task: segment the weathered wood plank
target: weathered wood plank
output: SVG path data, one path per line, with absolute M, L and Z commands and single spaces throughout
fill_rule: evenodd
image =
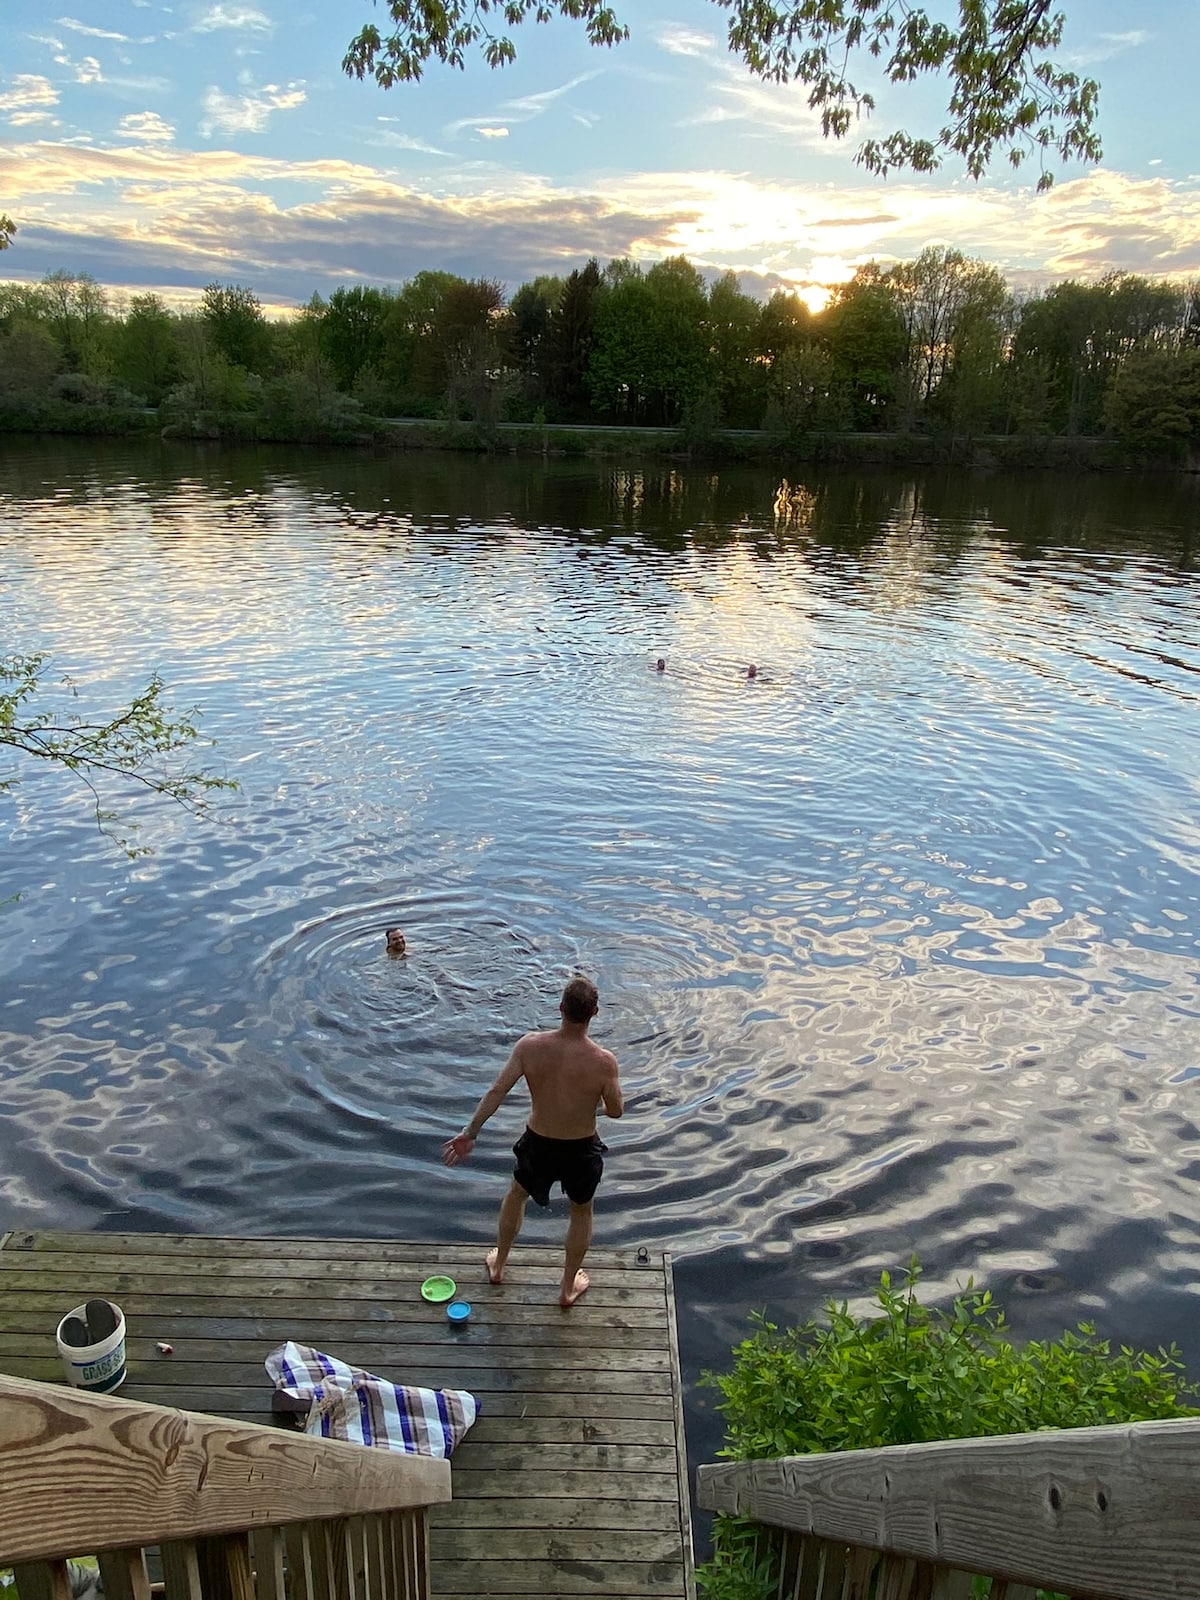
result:
M 416 1287 L 429 1275 L 448 1272 L 469 1287 L 489 1288 L 481 1250 L 470 1263 L 432 1255 L 423 1262 L 389 1261 L 374 1254 L 368 1245 L 356 1256 L 343 1252 L 326 1260 L 300 1260 L 287 1256 L 232 1256 L 221 1261 L 221 1276 L 228 1280 L 305 1280 L 328 1285 L 337 1281 L 361 1287 L 364 1267 L 369 1267 L 370 1277 L 391 1290 Z M 191 1281 L 212 1274 L 213 1258 L 188 1252 L 160 1256 L 107 1249 L 104 1235 L 96 1235 L 96 1243 L 86 1252 L 40 1255 L 7 1249 L 0 1253 L 0 1276 L 36 1281 L 82 1273 L 94 1279 L 122 1274 Z M 589 1253 L 589 1275 L 596 1290 L 661 1295 L 661 1275 L 639 1274 L 626 1266 L 594 1264 Z M 531 1287 L 547 1291 L 557 1288 L 554 1266 L 537 1262 L 519 1263 L 515 1259 L 503 1285 L 495 1286 L 497 1295 Z
M 694 1559 L 692 1541 L 691 1518 L 681 1367 L 679 1353 L 672 1261 L 669 1253 L 664 1253 L 662 1265 L 664 1280 L 669 1362 L 675 1411 L 675 1441 L 676 1457 L 675 1468 L 679 1490 L 680 1522 L 680 1540 L 684 1563 L 684 1591 L 689 1600 L 695 1595 Z
M 306 1303 L 302 1313 L 277 1309 L 273 1315 L 263 1313 L 262 1305 L 243 1296 L 179 1298 L 122 1294 L 119 1303 L 130 1327 L 146 1335 L 182 1342 L 189 1337 L 255 1339 L 275 1344 L 288 1337 L 320 1347 L 343 1335 L 342 1328 L 353 1328 L 359 1337 L 405 1339 L 415 1330 L 436 1325 L 437 1311 L 418 1296 L 388 1306 L 376 1301 L 336 1300 Z M 562 1315 L 556 1303 L 516 1304 L 501 1300 L 483 1302 L 472 1296 L 473 1313 L 471 1331 L 485 1327 L 494 1338 L 504 1329 L 510 1338 L 525 1338 L 544 1328 L 558 1344 L 596 1345 L 597 1330 L 619 1334 L 625 1348 L 662 1349 L 663 1309 L 592 1310 L 585 1323 Z M 53 1331 L 63 1311 L 64 1289 L 9 1292 L 6 1285 L 3 1320 L 5 1332 L 37 1336 Z
M 1174 1600 L 1200 1596 L 1200 1563 L 1196 1559 L 1197 1483 L 1200 1479 L 1200 1421 L 1178 1420 L 959 1441 L 699 1468 L 698 1502 L 707 1509 L 739 1510 L 758 1520 L 1031 1586 L 1131 1600 Z
M 648 1564 L 575 1561 L 550 1562 L 520 1561 L 487 1563 L 481 1571 L 481 1564 L 442 1559 L 436 1566 L 436 1595 L 495 1596 L 529 1592 L 555 1597 L 617 1593 L 644 1596 L 680 1595 L 683 1591 L 684 1574 L 681 1561 Z
M 674 1500 L 609 1499 L 587 1496 L 576 1499 L 556 1498 L 549 1510 L 542 1502 L 525 1497 L 507 1499 L 475 1497 L 461 1491 L 451 1502 L 431 1508 L 430 1523 L 435 1532 L 445 1528 L 470 1529 L 503 1529 L 543 1531 L 551 1522 L 555 1528 L 595 1532 L 643 1531 L 677 1533 L 677 1518 Z
M 520 1493 L 538 1500 L 594 1498 L 624 1500 L 630 1497 L 631 1481 L 618 1475 L 567 1471 L 559 1472 L 525 1471 L 520 1476 Z M 457 1456 L 453 1475 L 456 1492 L 471 1498 L 514 1498 L 514 1473 L 459 1465 Z M 634 1486 L 638 1499 L 666 1501 L 678 1505 L 678 1492 L 675 1474 L 639 1473 Z M 553 1511 L 548 1509 L 546 1516 L 554 1516 Z
M 23 1600 L 71 1600 L 71 1591 L 65 1558 L 27 1563 L 12 1563 L 17 1590 Z
M 419 1347 L 405 1354 L 402 1368 L 389 1362 L 380 1376 L 411 1385 L 464 1388 L 479 1396 L 489 1389 L 535 1393 L 575 1392 L 581 1396 L 598 1397 L 612 1391 L 632 1395 L 645 1392 L 670 1398 L 670 1372 L 618 1369 L 608 1373 L 575 1368 L 564 1374 L 561 1369 L 532 1367 L 517 1371 L 472 1364 L 452 1365 L 426 1362 Z M 151 1403 L 178 1404 L 171 1396 L 178 1387 L 216 1395 L 223 1383 L 261 1397 L 261 1405 L 250 1408 L 269 1410 L 272 1386 L 260 1362 L 244 1367 L 223 1366 L 219 1373 L 203 1364 L 172 1359 L 139 1362 L 135 1355 L 130 1358 L 129 1380 L 121 1392 L 133 1398 L 137 1388 L 151 1396 Z M 2 1367 L 13 1377 L 53 1383 L 61 1377 L 62 1365 L 57 1356 L 5 1356 Z M 352 1345 L 333 1353 L 356 1364 Z M 224 1412 L 225 1407 L 214 1405 L 210 1408 Z
M 400 1264 L 429 1265 L 429 1271 L 445 1270 L 446 1263 L 481 1263 L 488 1246 L 470 1241 L 436 1242 L 382 1241 L 357 1237 L 294 1238 L 287 1236 L 230 1236 L 93 1232 L 17 1231 L 4 1235 L 10 1252 L 31 1251 L 41 1254 L 94 1252 L 98 1249 L 148 1256 L 185 1254 L 214 1256 L 223 1262 L 243 1256 L 255 1259 L 285 1256 L 292 1260 L 344 1260 L 348 1257 Z M 664 1254 L 649 1249 L 647 1262 L 638 1262 L 636 1246 L 621 1248 L 592 1247 L 588 1254 L 589 1266 L 628 1268 L 652 1272 L 661 1268 Z M 540 1265 L 538 1253 L 548 1253 L 548 1247 L 518 1243 L 510 1257 L 515 1267 Z
M 212 1294 L 212 1262 L 178 1262 L 170 1273 L 150 1274 L 135 1262 L 122 1266 L 101 1262 L 81 1265 L 76 1269 L 11 1267 L 4 1252 L 0 1256 L 0 1285 L 6 1298 L 9 1292 L 44 1291 L 77 1296 L 101 1292 L 122 1302 L 126 1293 L 179 1296 Z M 349 1293 L 384 1306 L 402 1303 L 420 1304 L 420 1276 L 386 1279 L 372 1272 L 375 1263 L 366 1264 L 357 1272 L 303 1279 L 294 1272 L 257 1276 L 252 1261 L 246 1261 L 243 1272 L 226 1280 L 241 1294 L 253 1289 L 265 1311 L 298 1302 L 306 1306 L 318 1297 L 329 1296 L 332 1281 L 345 1282 Z M 647 1287 L 647 1280 L 626 1275 L 593 1285 L 586 1299 L 570 1314 L 583 1324 L 599 1309 L 662 1309 L 661 1286 Z M 542 1306 L 559 1314 L 556 1284 L 548 1278 L 543 1282 L 508 1280 L 495 1290 L 496 1299 L 512 1305 Z M 474 1305 L 489 1286 L 456 1280 Z
M 449 1463 L 405 1456 L 159 1408 L 140 1408 L 121 1398 L 93 1396 L 59 1386 L 25 1384 L 0 1375 L 0 1564 L 34 1561 L 66 1551 L 98 1551 L 237 1531 L 255 1523 L 292 1521 L 299 1505 L 305 1514 L 371 1510 L 450 1498 Z
M 251 1534 L 251 1549 L 255 1573 L 257 1600 L 288 1600 L 285 1582 L 285 1549 L 282 1529 L 275 1527 L 254 1529 Z M 106 1600 L 110 1599 L 106 1583 Z M 112 1600 L 122 1600 L 121 1596 Z
M 543 1515 L 542 1526 L 536 1530 L 509 1526 L 486 1528 L 431 1528 L 431 1548 L 435 1568 L 444 1560 L 476 1561 L 482 1564 L 498 1561 L 581 1561 L 610 1563 L 680 1561 L 680 1542 L 676 1530 L 632 1530 L 574 1529 L 561 1526 L 556 1516 L 551 1526 Z
M 453 1375 L 465 1365 L 494 1364 L 511 1373 L 548 1369 L 565 1374 L 601 1366 L 594 1347 L 491 1340 L 480 1329 L 454 1330 L 443 1318 L 419 1336 L 387 1345 L 360 1337 L 343 1340 L 330 1354 L 386 1376 L 384 1369 L 416 1361 L 424 1370 L 445 1370 L 445 1384 L 460 1387 Z M 170 1369 L 180 1370 L 192 1363 L 218 1381 L 226 1370 L 263 1372 L 263 1359 L 269 1349 L 262 1340 L 193 1340 L 175 1345 Z M 669 1349 L 633 1350 L 607 1347 L 602 1361 L 604 1374 L 670 1374 L 671 1362 Z M 153 1339 L 127 1332 L 127 1361 L 164 1366 Z M 0 1369 L 29 1352 L 28 1336 L 0 1332 Z
M 106 1600 L 150 1600 L 150 1585 L 144 1552 L 140 1546 L 100 1553 L 98 1563 Z
M 486 1418 L 563 1418 L 592 1415 L 602 1402 L 609 1419 L 670 1416 L 674 1406 L 669 1393 L 645 1395 L 639 1392 L 607 1394 L 600 1385 L 590 1394 L 535 1390 L 514 1385 L 506 1391 L 488 1387 L 492 1374 L 476 1374 L 477 1381 L 465 1385 L 483 1402 Z M 140 1382 L 135 1374 L 121 1388 L 122 1397 L 192 1411 L 207 1411 L 229 1417 L 261 1418 L 270 1416 L 270 1388 L 259 1382 L 247 1387 L 201 1386 Z M 46 1382 L 56 1379 L 52 1361 L 41 1362 Z

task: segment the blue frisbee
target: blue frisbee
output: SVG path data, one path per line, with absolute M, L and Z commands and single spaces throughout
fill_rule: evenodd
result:
M 452 1323 L 459 1324 L 464 1323 L 469 1319 L 471 1312 L 471 1307 L 468 1302 L 454 1300 L 447 1305 L 446 1313 L 447 1317 Z

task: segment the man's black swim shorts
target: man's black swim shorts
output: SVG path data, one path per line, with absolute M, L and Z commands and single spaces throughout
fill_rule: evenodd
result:
M 542 1207 L 548 1206 L 552 1185 L 558 1181 L 569 1200 L 577 1204 L 586 1204 L 592 1200 L 603 1173 L 603 1156 L 607 1148 L 596 1134 L 581 1139 L 565 1140 L 547 1138 L 527 1128 L 512 1149 L 517 1159 L 514 1175 L 515 1180 Z

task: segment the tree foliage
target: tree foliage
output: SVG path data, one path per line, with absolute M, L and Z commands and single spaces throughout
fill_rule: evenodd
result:
M 24 759 L 47 762 L 76 776 L 91 793 L 97 825 L 131 857 L 149 853 L 131 842 L 137 824 L 129 824 L 125 833 L 116 832 L 117 814 L 105 805 L 102 792 L 108 783 L 131 784 L 171 799 L 194 812 L 202 811 L 211 792 L 237 787 L 232 781 L 190 764 L 185 755 L 199 742 L 194 711 L 177 713 L 164 702 L 164 681 L 155 673 L 141 691 L 115 712 L 93 716 L 80 715 L 58 704 L 40 709 L 35 701 L 48 690 L 46 656 L 36 653 L 0 657 L 0 748 Z M 0 769 L 0 793 L 8 792 L 20 779 Z M 73 681 L 64 677 L 59 685 L 72 699 L 78 694 Z
M 909 83 L 926 74 L 944 74 L 949 88 L 944 124 L 931 136 L 898 130 L 864 141 L 856 157 L 867 170 L 885 177 L 892 169 L 936 170 L 948 155 L 960 157 L 970 175 L 978 179 L 998 155 L 1018 167 L 1032 154 L 1040 159 L 1039 189 L 1053 183 L 1045 159 L 1098 161 L 1102 152 L 1096 129 L 1098 85 L 1054 62 L 1066 19 L 1046 0 L 959 0 L 957 26 L 936 19 L 927 9 L 894 0 L 714 0 L 728 14 L 728 49 L 761 79 L 802 84 L 828 138 L 843 139 L 876 102 L 858 74 L 857 62 L 894 84 Z M 613 46 L 629 36 L 607 0 L 383 0 L 393 28 L 386 34 L 370 22 L 351 41 L 343 61 L 344 71 L 361 79 L 370 75 L 383 87 L 419 79 L 430 60 L 461 69 L 475 46 L 491 68 L 512 62 L 517 52 L 510 31 L 526 21 L 545 23 L 557 15 L 584 23 L 591 44 Z

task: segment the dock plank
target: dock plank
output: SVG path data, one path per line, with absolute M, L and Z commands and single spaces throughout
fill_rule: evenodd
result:
M 400 1382 L 468 1388 L 480 1399 L 481 1417 L 452 1458 L 454 1499 L 433 1513 L 432 1537 L 434 1598 L 496 1595 L 508 1600 L 648 1600 L 692 1600 L 693 1588 L 680 1387 L 669 1260 L 659 1253 L 597 1249 L 587 1259 L 593 1287 L 569 1314 L 557 1307 L 561 1251 L 518 1244 L 504 1286 L 489 1285 L 481 1260 L 487 1245 L 386 1241 L 200 1238 L 186 1235 L 16 1233 L 0 1238 L 0 1371 L 44 1381 L 62 1381 L 52 1330 L 63 1312 L 98 1293 L 118 1301 L 127 1319 L 129 1376 L 121 1392 L 127 1397 L 244 1419 L 266 1420 L 272 1388 L 261 1363 L 270 1348 L 291 1337 Z M 458 1330 L 420 1296 L 420 1283 L 435 1272 L 451 1274 L 474 1308 L 470 1324 Z

